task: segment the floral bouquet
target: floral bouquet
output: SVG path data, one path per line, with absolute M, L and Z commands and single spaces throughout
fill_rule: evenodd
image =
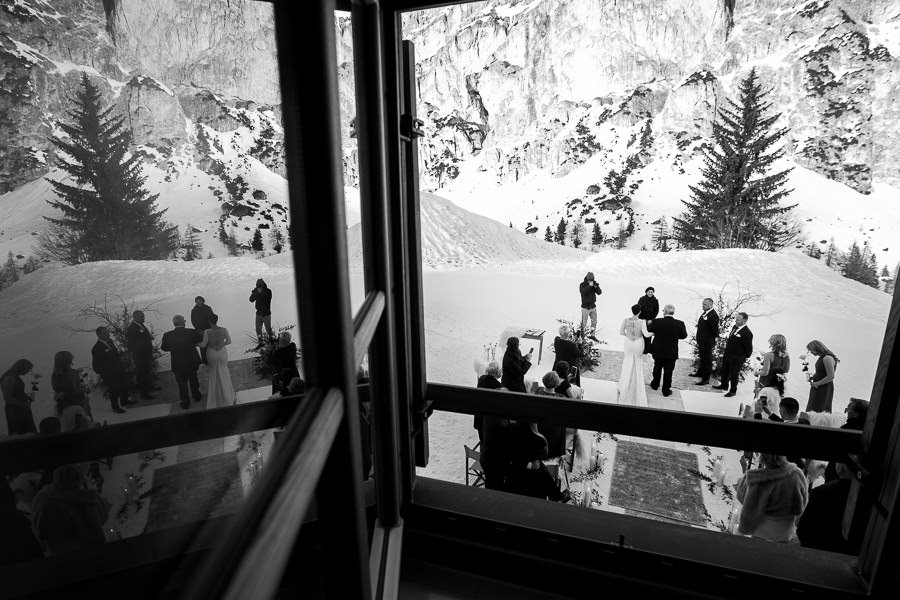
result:
M 812 374 L 809 372 L 809 368 L 808 355 L 806 354 L 802 354 L 798 357 L 802 360 L 802 373 L 804 373 L 807 382 L 811 381 Z
M 39 381 L 42 376 L 38 373 L 32 373 L 31 390 L 30 397 L 32 402 L 34 402 L 35 395 L 39 390 Z

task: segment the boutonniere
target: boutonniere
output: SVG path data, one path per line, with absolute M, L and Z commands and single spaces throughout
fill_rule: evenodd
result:
M 742 336 L 738 333 L 736 333 L 735 332 L 734 337 L 740 338 Z

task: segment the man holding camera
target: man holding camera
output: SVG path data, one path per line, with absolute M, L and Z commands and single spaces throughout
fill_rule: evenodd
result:
M 581 326 L 582 332 L 587 334 L 586 325 L 588 318 L 590 318 L 591 324 L 590 334 L 586 336 L 595 341 L 598 341 L 595 334 L 597 322 L 596 299 L 602 292 L 594 277 L 593 272 L 588 272 L 583 281 L 579 286 L 581 298 L 581 307 L 582 311 Z

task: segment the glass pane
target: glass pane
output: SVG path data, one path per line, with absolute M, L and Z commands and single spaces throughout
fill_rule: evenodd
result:
M 0 373 L 14 367 L 3 388 L 12 410 L 0 415 L 0 435 L 28 433 L 42 421 L 76 405 L 95 423 L 116 423 L 261 399 L 273 394 L 273 376 L 287 367 L 284 383 L 303 373 L 289 229 L 288 196 L 272 5 L 250 1 L 226 4 L 212 11 L 193 3 L 97 3 L 90 6 L 25 2 L 4 16 L 8 38 L 3 54 L 19 75 L 7 94 L 9 103 L 0 150 L 0 253 L 4 258 L 0 281 Z M 164 342 L 178 314 L 195 334 Z M 206 349 L 190 349 L 211 325 L 210 314 L 218 315 L 218 330 L 211 328 Z M 97 339 L 99 326 L 108 327 L 109 339 Z M 292 336 L 279 344 L 278 333 Z

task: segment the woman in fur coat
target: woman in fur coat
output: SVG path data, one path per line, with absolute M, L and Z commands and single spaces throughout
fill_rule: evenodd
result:
M 736 484 L 737 498 L 742 505 L 738 529 L 740 533 L 771 541 L 782 542 L 789 542 L 796 539 L 796 523 L 806 506 L 809 500 L 807 479 L 801 470 L 782 455 L 760 454 L 759 468 L 746 471 Z

